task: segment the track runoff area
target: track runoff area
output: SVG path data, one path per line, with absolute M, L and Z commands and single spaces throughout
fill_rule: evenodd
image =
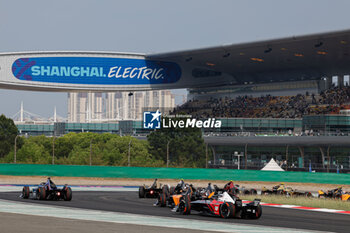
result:
M 186 216 L 172 212 L 170 208 L 160 208 L 153 205 L 157 199 L 138 198 L 138 187 L 132 186 L 70 186 L 73 191 L 73 201 L 44 201 L 20 198 L 23 185 L 0 185 L 0 219 L 2 230 L 9 232 L 47 232 L 53 229 L 63 232 L 153 232 L 157 231 L 170 232 L 248 232 L 252 233 L 259 232 L 349 232 L 350 226 L 350 215 L 306 210 L 302 209 L 278 208 L 274 206 L 263 206 L 263 213 L 260 219 L 224 219 L 217 217 L 205 216 L 194 213 Z

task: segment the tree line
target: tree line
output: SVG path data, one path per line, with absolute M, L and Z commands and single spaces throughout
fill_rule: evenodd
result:
M 121 136 L 114 134 L 106 133 L 100 134 L 88 132 L 84 133 L 69 133 L 60 137 L 32 136 L 26 137 L 22 136 L 18 136 L 18 131 L 16 126 L 12 120 L 2 115 L 0 117 L 0 163 L 13 163 L 16 158 L 16 163 L 45 164 L 90 165 L 121 166 L 137 166 L 158 167 L 167 166 L 167 164 L 172 167 L 205 167 L 205 145 L 200 130 L 186 129 L 161 129 L 153 132 L 148 136 L 147 140 L 140 140 L 130 136 Z M 15 140 L 16 142 L 16 151 L 15 148 Z

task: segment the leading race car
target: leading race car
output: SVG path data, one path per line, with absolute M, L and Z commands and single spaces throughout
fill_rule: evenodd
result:
M 150 186 L 146 186 L 145 184 L 139 187 L 139 198 L 158 198 L 160 193 L 161 193 L 163 189 L 168 190 L 168 186 L 166 185 L 162 186 L 162 184 L 158 184 L 158 179 L 155 179 L 152 185 Z
M 63 186 L 63 188 L 59 189 L 49 177 L 47 180 L 47 182 L 43 182 L 39 184 L 37 188 L 33 188 L 31 191 L 28 185 L 23 187 L 21 196 L 24 200 L 29 198 L 39 200 L 60 200 L 62 199 L 66 201 L 71 201 L 72 197 L 72 192 L 71 188 L 66 185 Z
M 256 199 L 253 201 L 246 204 L 239 198 L 226 192 L 221 193 L 215 195 L 213 191 L 210 195 L 200 200 L 191 201 L 190 197 L 189 195 L 185 195 L 180 199 L 179 204 L 172 210 L 175 212 L 179 212 L 180 214 L 187 215 L 191 213 L 191 211 L 196 211 L 207 215 L 218 216 L 225 218 L 246 218 L 257 219 L 261 217 L 262 213 L 262 208 L 260 204 L 260 200 Z

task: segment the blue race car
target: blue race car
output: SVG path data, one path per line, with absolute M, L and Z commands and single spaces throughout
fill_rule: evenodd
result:
M 39 184 L 37 188 L 33 188 L 31 191 L 28 185 L 23 187 L 21 196 L 24 200 L 29 198 L 39 200 L 60 200 L 62 199 L 66 201 L 71 201 L 72 197 L 72 192 L 71 188 L 66 185 L 63 186 L 63 188 L 59 189 L 49 177 L 47 180 L 47 182 L 43 182 Z

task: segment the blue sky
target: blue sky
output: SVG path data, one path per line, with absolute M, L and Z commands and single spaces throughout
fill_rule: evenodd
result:
M 222 0 L 218 1 L 198 0 L 179 0 L 175 1 L 161 0 L 130 0 L 126 1 L 106 0 L 62 0 L 58 1 L 44 0 L 0 0 L 0 52 L 27 51 L 81 50 L 86 51 L 109 51 L 151 53 L 189 49 L 281 37 L 345 29 L 350 29 L 350 21 L 349 17 L 350 1 L 344 0 L 303 0 L 286 1 L 278 0 Z M 10 117 L 19 110 L 22 100 L 26 110 L 44 116 L 51 116 L 55 105 L 59 115 L 66 116 L 67 110 L 67 93 L 30 92 L 26 91 L 0 90 L 0 112 Z

